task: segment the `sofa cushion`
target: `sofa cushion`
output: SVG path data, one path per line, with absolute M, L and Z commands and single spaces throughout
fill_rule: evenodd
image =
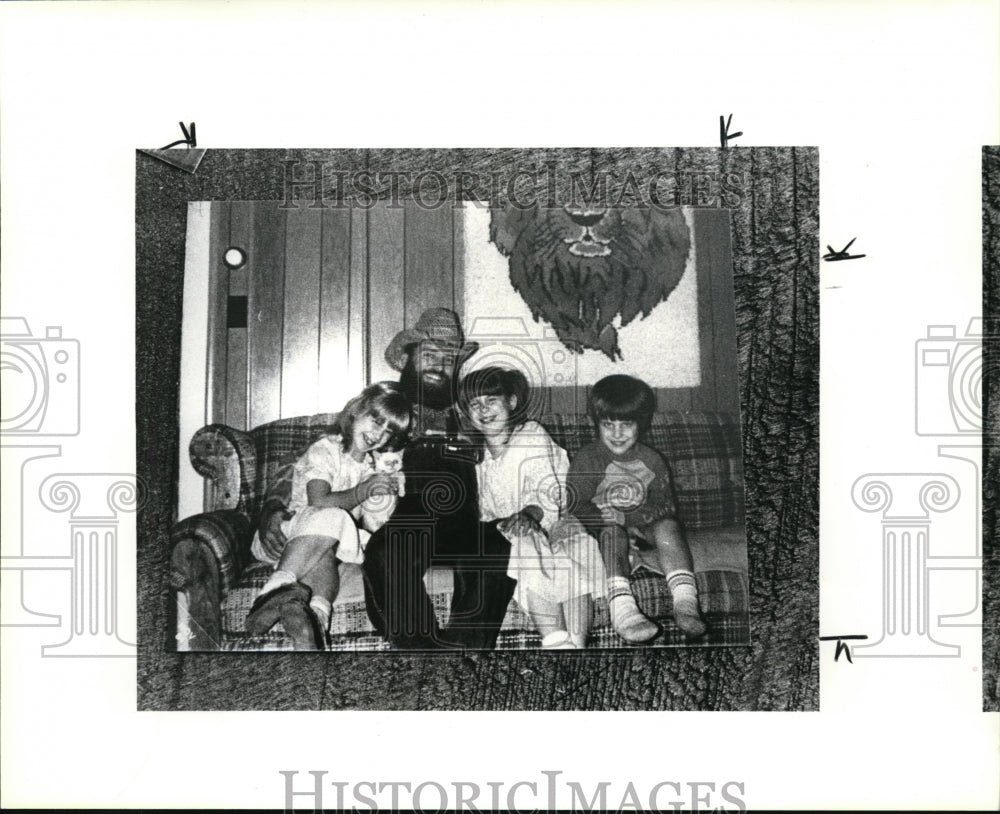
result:
M 713 570 L 696 573 L 701 607 L 710 632 L 696 645 L 745 645 L 749 643 L 748 596 L 746 574 L 735 570 Z M 228 594 L 222 605 L 223 650 L 236 651 L 286 651 L 292 648 L 279 623 L 265 636 L 248 636 L 245 632 L 245 619 L 254 598 L 271 572 L 270 566 L 255 562 L 248 568 L 240 585 Z M 361 579 L 357 566 L 342 566 L 343 588 L 331 616 L 331 649 L 337 651 L 367 651 L 388 649 L 388 643 L 375 633 L 368 619 L 360 588 L 346 584 L 349 579 Z M 641 608 L 663 626 L 663 635 L 656 644 L 671 646 L 687 645 L 687 641 L 672 619 L 670 595 L 663 578 L 640 567 L 632 577 L 632 589 Z M 539 636 L 527 615 L 512 601 L 503 624 L 497 646 L 502 649 L 520 649 L 539 647 Z M 595 602 L 595 616 L 589 648 L 619 648 L 627 646 L 611 629 L 606 601 Z M 443 568 L 425 578 L 438 619 L 446 625 L 450 607 L 451 591 Z
M 650 435 L 650 445 L 665 455 L 671 467 L 682 521 L 687 530 L 710 529 L 744 523 L 745 517 L 745 499 L 739 424 L 714 413 L 689 413 L 671 417 L 655 416 Z
M 257 455 L 257 482 L 255 486 L 251 514 L 254 518 L 259 512 L 268 488 L 274 481 L 276 473 L 284 466 L 295 461 L 311 444 L 327 433 L 337 417 L 338 413 L 323 413 L 313 415 L 282 419 L 257 427 L 250 432 Z
M 719 528 L 743 522 L 745 505 L 739 420 L 730 414 L 699 411 L 669 411 L 655 414 L 645 442 L 665 456 L 672 472 L 682 521 L 687 530 Z M 279 469 L 292 462 L 313 442 L 326 433 L 337 415 L 331 413 L 282 419 L 257 428 L 250 432 L 257 454 L 257 482 L 252 503 L 252 516 L 256 517 L 268 487 L 273 484 Z M 543 414 L 538 418 L 555 440 L 571 457 L 594 438 L 593 425 L 586 416 Z
M 737 418 L 728 414 L 698 411 L 694 412 L 671 411 L 654 415 L 645 443 L 662 454 L 666 458 L 673 477 L 681 520 L 687 530 L 719 528 L 744 523 L 745 506 L 740 427 Z M 542 415 L 541 421 L 556 442 L 572 456 L 596 437 L 590 419 L 561 415 Z

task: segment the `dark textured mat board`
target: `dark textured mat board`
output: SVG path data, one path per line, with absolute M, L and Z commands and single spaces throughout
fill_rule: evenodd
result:
M 138 474 L 149 489 L 138 514 L 138 707 L 145 710 L 280 709 L 403 709 L 818 710 L 819 338 L 818 149 L 817 148 L 681 148 L 527 150 L 208 150 L 194 175 L 136 153 L 136 349 Z M 742 200 L 731 212 L 749 547 L 752 645 L 747 648 L 642 650 L 562 656 L 529 652 L 480 654 L 475 658 L 418 655 L 190 654 L 168 652 L 169 607 L 167 538 L 176 503 L 181 316 L 187 202 L 202 200 L 283 200 L 286 162 L 316 160 L 343 170 L 401 171 L 433 168 L 452 179 L 460 169 L 511 176 L 554 161 L 558 169 L 612 170 L 622 179 L 631 171 L 643 188 L 656 171 L 731 173 L 742 179 Z M 312 199 L 312 190 L 297 188 L 296 197 Z
M 1000 525 L 1000 405 L 1000 146 L 991 146 L 983 148 L 982 161 L 983 259 L 983 314 L 985 322 L 983 356 L 983 438 L 984 448 L 982 496 L 983 500 L 983 673 L 984 711 L 1000 712 Z

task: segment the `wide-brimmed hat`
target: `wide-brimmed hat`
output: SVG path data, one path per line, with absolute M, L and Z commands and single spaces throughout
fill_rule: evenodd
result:
M 456 369 L 480 347 L 476 341 L 466 342 L 458 316 L 453 310 L 438 307 L 428 309 L 423 312 L 415 325 L 397 333 L 385 351 L 385 360 L 395 371 L 402 371 L 406 363 L 408 348 L 420 342 L 427 341 L 456 352 Z

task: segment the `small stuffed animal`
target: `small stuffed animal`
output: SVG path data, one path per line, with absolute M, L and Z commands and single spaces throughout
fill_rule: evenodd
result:
M 395 493 L 378 494 L 368 498 L 361 506 L 361 517 L 362 527 L 372 533 L 383 526 L 395 510 L 398 498 L 405 495 L 405 486 L 404 475 L 402 471 L 403 459 L 402 450 L 383 450 L 372 452 L 376 472 L 396 475 L 397 489 Z

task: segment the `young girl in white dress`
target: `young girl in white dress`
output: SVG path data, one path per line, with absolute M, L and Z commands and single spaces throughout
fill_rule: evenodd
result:
M 516 601 L 526 611 L 541 634 L 543 649 L 585 648 L 593 617 L 593 598 L 604 594 L 605 575 L 598 544 L 573 517 L 566 515 L 565 482 L 569 464 L 567 453 L 557 445 L 538 422 L 526 420 L 530 391 L 526 378 L 519 371 L 489 366 L 469 373 L 462 382 L 460 405 L 471 425 L 473 438 L 479 442 L 481 458 L 476 466 L 481 520 L 498 521 L 497 528 L 512 544 L 508 575 L 517 580 Z
M 364 502 L 398 490 L 401 475 L 376 472 L 370 453 L 389 447 L 399 449 L 405 443 L 411 419 L 411 403 L 393 382 L 377 382 L 347 403 L 328 433 L 310 446 L 295 463 L 287 518 L 281 527 L 287 541 L 279 557 L 269 556 L 256 535 L 251 550 L 257 559 L 274 564 L 275 570 L 258 595 L 247 617 L 246 629 L 254 635 L 263 634 L 279 620 L 298 649 L 323 649 L 333 603 L 339 590 L 338 561 L 362 563 L 364 546 L 371 534 L 357 526 Z

